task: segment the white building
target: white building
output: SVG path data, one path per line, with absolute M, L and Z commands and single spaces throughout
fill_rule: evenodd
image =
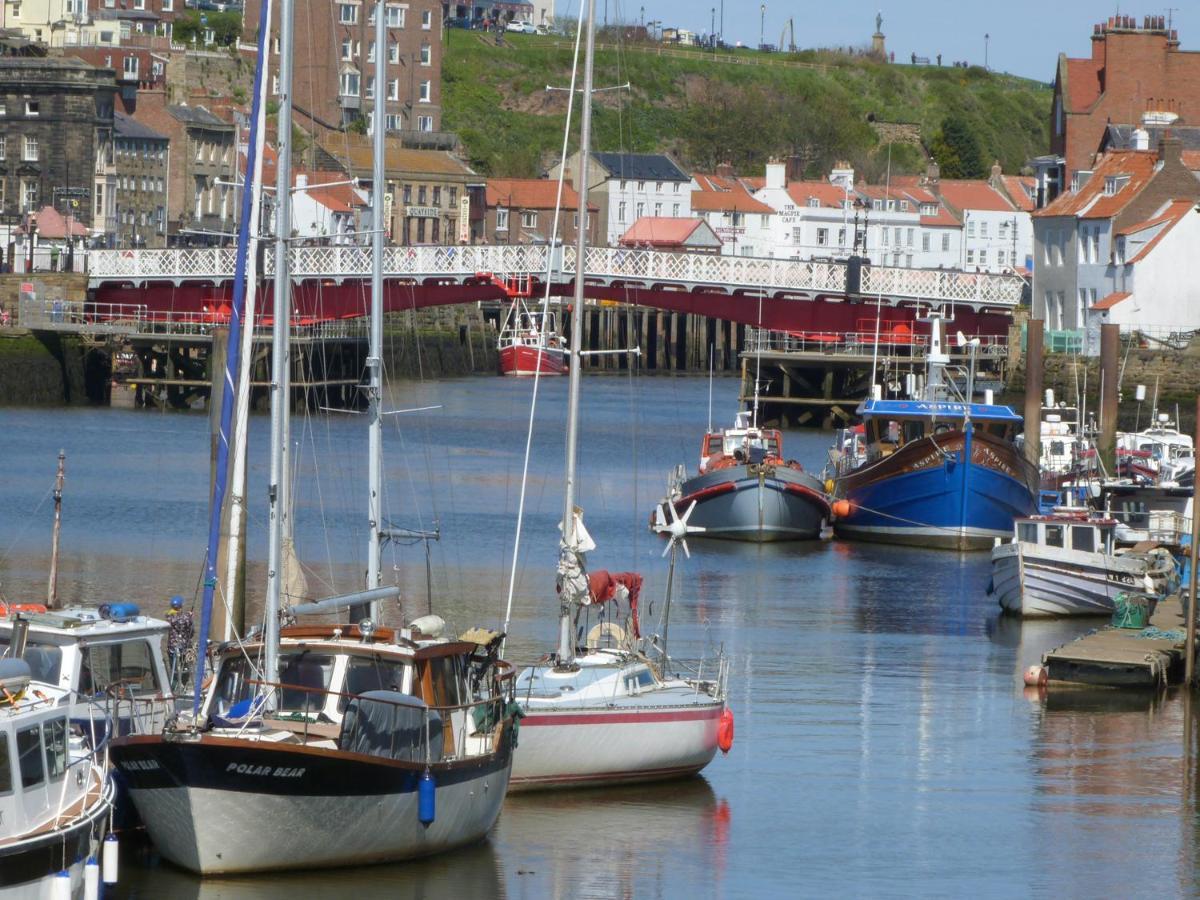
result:
M 301 238 L 325 238 L 332 244 L 363 244 L 366 239 L 353 233 L 362 231 L 363 223 L 359 220 L 367 212 L 369 204 L 367 191 L 349 183 L 344 173 L 330 171 L 298 172 L 294 175 L 295 190 L 292 196 L 292 221 L 294 233 Z
M 721 255 L 766 257 L 771 234 L 771 222 L 776 210 L 753 197 L 751 191 L 743 181 L 726 172 L 711 175 L 697 174 L 693 176 L 693 189 L 691 195 L 691 204 L 694 215 L 703 217 L 722 241 Z
M 991 182 L 944 180 L 937 183 L 936 190 L 947 207 L 962 223 L 961 255 L 955 266 L 967 271 L 1003 272 L 1027 268 L 1032 254 L 1033 242 L 1032 220 L 1028 211 L 1020 208 Z M 1000 176 L 997 167 L 993 178 Z
M 691 178 L 668 156 L 661 154 L 640 154 L 592 152 L 587 169 L 587 194 L 589 202 L 597 207 L 602 225 L 602 235 L 608 246 L 616 246 L 622 236 L 635 221 L 646 216 L 661 218 L 687 218 L 692 216 L 691 199 Z M 566 178 L 573 183 L 578 171 L 579 152 L 567 159 Z M 558 178 L 560 166 L 556 166 L 548 173 L 551 178 Z

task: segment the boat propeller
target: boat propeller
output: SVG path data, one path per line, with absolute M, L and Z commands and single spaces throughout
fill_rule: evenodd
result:
M 703 526 L 690 526 L 687 521 L 697 505 L 697 501 L 693 500 L 681 517 L 674 503 L 668 502 L 661 504 L 656 508 L 654 529 L 656 533 L 667 535 L 669 540 L 663 553 L 664 557 L 673 550 L 678 541 L 686 555 L 690 560 L 690 554 L 686 539 L 687 535 L 707 531 Z M 671 520 L 668 522 L 664 511 L 664 507 L 670 510 Z

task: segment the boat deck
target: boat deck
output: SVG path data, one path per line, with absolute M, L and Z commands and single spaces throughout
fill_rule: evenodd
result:
M 1047 668 L 1049 687 L 1128 687 L 1157 688 L 1179 683 L 1183 680 L 1185 656 L 1185 618 L 1180 596 L 1176 594 L 1159 602 L 1150 621 L 1150 628 L 1144 630 L 1103 627 L 1044 654 L 1042 664 Z

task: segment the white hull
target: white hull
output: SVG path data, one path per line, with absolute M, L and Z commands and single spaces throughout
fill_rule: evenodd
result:
M 428 856 L 482 839 L 497 819 L 507 786 L 506 768 L 484 777 L 436 789 L 436 819 L 427 827 L 418 820 L 418 796 L 416 790 L 400 794 L 345 796 L 292 796 L 202 788 L 177 787 L 130 791 L 155 845 L 167 859 L 189 870 L 209 874 L 375 863 Z
M 550 710 L 530 705 L 521 723 L 518 746 L 515 752 L 510 791 L 551 788 L 606 785 L 680 777 L 700 772 L 713 758 L 717 749 L 717 730 L 724 702 L 705 697 L 704 702 L 677 706 L 560 707 Z
M 1026 617 L 1112 615 L 1117 592 L 1142 590 L 1146 561 L 1136 557 L 1122 557 L 1015 542 L 995 547 L 992 556 L 992 582 L 994 595 L 1005 610 Z

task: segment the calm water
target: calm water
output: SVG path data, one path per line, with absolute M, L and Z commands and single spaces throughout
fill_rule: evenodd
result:
M 1000 619 L 985 593 L 988 557 L 839 543 L 762 547 L 693 543 L 670 626 L 674 653 L 692 657 L 721 642 L 733 656 L 731 702 L 738 720 L 735 746 L 694 781 L 633 789 L 513 798 L 486 844 L 428 862 L 331 874 L 200 882 L 163 864 L 126 865 L 121 891 L 133 897 L 757 897 L 849 894 L 892 896 L 1149 896 L 1196 894 L 1196 809 L 1184 749 L 1184 700 L 1074 694 L 1048 700 L 1025 696 L 1019 674 L 1045 650 L 1092 627 L 1086 623 L 1024 625 Z M 172 593 L 195 593 L 206 527 L 207 421 L 203 416 L 103 410 L 0 411 L 0 587 L 11 598 L 43 594 L 56 452 L 67 449 L 62 592 L 74 601 L 129 597 L 158 610 Z M 443 529 L 433 549 L 435 608 L 457 627 L 503 620 L 530 384 L 494 378 L 393 386 L 392 409 L 442 404 L 441 410 L 389 418 L 387 512 L 394 525 Z M 666 569 L 659 542 L 644 526 L 674 464 L 694 465 L 707 415 L 707 383 L 699 378 L 586 378 L 581 501 L 599 547 L 592 565 L 639 569 L 647 576 L 646 599 L 661 598 Z M 352 588 L 365 567 L 363 419 L 296 420 L 298 552 L 323 590 Z M 512 656 L 527 660 L 554 640 L 553 560 L 560 506 L 565 379 L 544 382 L 513 622 Z M 267 419 L 254 420 L 250 487 L 252 605 L 260 596 Z M 425 603 L 424 554 L 420 546 L 389 549 L 386 566 L 404 584 L 406 609 L 421 612 Z M 788 454 L 819 470 L 829 435 L 796 432 L 787 438 Z M 716 384 L 718 420 L 732 419 L 737 383 Z

